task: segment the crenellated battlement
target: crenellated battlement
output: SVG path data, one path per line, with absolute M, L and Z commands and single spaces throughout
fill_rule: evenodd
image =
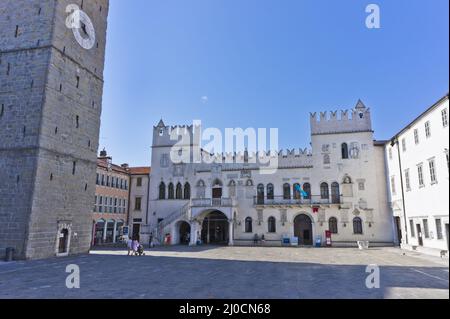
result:
M 363 102 L 360 99 L 354 109 L 350 110 L 335 111 L 327 112 L 320 112 L 319 114 L 316 112 L 310 114 L 311 134 L 313 135 L 354 132 L 368 132 L 372 131 L 372 127 L 370 109 L 365 106 Z
M 164 124 L 163 120 L 160 120 L 157 126 L 153 126 L 153 146 L 169 146 L 177 144 L 177 142 L 183 140 L 190 144 L 198 145 L 198 141 L 196 144 L 194 140 L 199 140 L 194 138 L 197 131 L 197 129 L 199 133 L 201 130 L 200 126 L 190 125 L 184 125 L 168 126 Z
M 311 165 L 312 154 L 310 150 L 306 149 L 294 149 L 290 150 L 271 151 L 263 152 L 233 152 L 214 154 L 210 154 L 202 149 L 201 158 L 203 163 L 209 163 L 240 164 L 254 164 L 267 163 L 267 159 L 275 159 L 280 165 L 299 166 L 306 166 Z

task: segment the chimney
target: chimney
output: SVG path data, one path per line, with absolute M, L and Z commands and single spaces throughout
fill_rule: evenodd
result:
M 105 149 L 105 147 L 100 153 L 100 157 L 107 157 L 107 153 Z

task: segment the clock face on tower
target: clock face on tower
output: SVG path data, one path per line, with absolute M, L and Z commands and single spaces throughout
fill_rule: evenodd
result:
M 85 12 L 81 10 L 77 10 L 73 16 L 73 18 L 79 20 L 73 25 L 78 27 L 71 27 L 76 40 L 84 49 L 89 50 L 93 48 L 95 44 L 96 37 L 94 25 L 89 17 Z

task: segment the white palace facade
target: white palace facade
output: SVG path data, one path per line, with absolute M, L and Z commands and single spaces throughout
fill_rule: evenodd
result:
M 154 129 L 152 151 L 152 167 L 149 192 L 149 210 L 141 229 L 141 241 L 146 242 L 150 236 L 161 241 L 170 238 L 170 244 L 210 244 L 243 245 L 253 244 L 255 237 L 264 239 L 264 245 L 281 246 L 284 238 L 298 238 L 299 245 L 315 245 L 319 236 L 324 246 L 326 232 L 331 231 L 333 246 L 353 246 L 359 241 L 368 241 L 373 245 L 393 245 L 395 240 L 392 216 L 387 199 L 385 152 L 385 141 L 379 142 L 374 140 L 370 110 L 359 100 L 355 109 L 338 112 L 311 114 L 311 149 L 284 151 L 277 153 L 278 167 L 275 174 L 262 174 L 263 165 L 257 160 L 258 154 L 240 153 L 216 155 L 216 159 L 222 159 L 211 164 L 191 161 L 175 163 L 171 160 L 171 152 L 178 151 L 179 143 L 171 139 L 174 131 L 180 136 L 187 135 L 193 142 L 183 146 L 191 148 L 199 147 L 194 138 L 195 126 L 166 126 L 162 120 Z M 211 155 L 201 152 L 202 159 Z

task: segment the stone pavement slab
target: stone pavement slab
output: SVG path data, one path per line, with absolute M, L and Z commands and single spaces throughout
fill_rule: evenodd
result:
M 280 298 L 284 299 L 339 298 L 347 299 L 414 298 L 449 298 L 449 274 L 448 261 L 419 256 L 392 248 L 375 248 L 362 251 L 352 248 L 338 249 L 259 247 L 192 247 L 177 246 L 158 248 L 146 251 L 146 257 L 127 256 L 124 249 L 93 250 L 89 255 L 34 261 L 24 261 L 0 264 L 0 298 L 80 298 L 87 299 L 98 298 L 193 299 L 216 298 L 269 299 Z M 66 267 L 71 264 L 78 265 L 80 270 L 80 289 L 67 289 L 66 284 Z M 367 289 L 366 282 L 368 265 L 377 265 L 380 270 L 380 289 Z

